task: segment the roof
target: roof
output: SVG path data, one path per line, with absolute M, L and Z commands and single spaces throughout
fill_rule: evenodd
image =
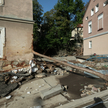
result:
M 83 24 L 78 24 L 77 27 L 82 28 L 83 28 Z

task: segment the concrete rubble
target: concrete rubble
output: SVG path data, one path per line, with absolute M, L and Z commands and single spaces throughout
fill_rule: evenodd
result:
M 61 85 L 60 82 L 55 78 L 61 78 L 75 72 L 79 73 L 79 71 L 78 70 L 62 64 L 62 65 L 59 63 L 53 62 L 46 60 L 47 61 L 37 59 L 33 59 L 28 62 L 29 63 L 22 62 L 18 63 L 17 61 L 11 62 L 9 62 L 7 66 L 4 66 L 0 69 L 2 70 L 0 74 L 0 98 L 4 100 L 4 96 L 7 101 L 12 99 L 15 98 L 13 102 L 6 108 L 12 108 L 12 103 L 15 108 L 18 104 L 25 99 L 29 99 L 33 97 L 34 101 L 35 99 L 35 97 L 39 97 L 39 99 L 43 102 L 40 106 L 40 104 L 32 105 L 30 102 L 29 106 L 30 104 L 29 108 L 42 108 L 42 106 L 45 106 L 45 108 L 53 108 L 53 105 L 60 106 L 61 106 L 65 103 L 66 103 L 70 102 L 69 97 L 70 99 L 70 95 L 68 93 L 68 85 Z M 89 85 L 85 85 L 84 84 L 83 89 L 78 90 L 80 91 L 80 96 L 83 97 L 87 97 L 87 96 L 95 94 L 107 89 L 107 88 L 108 87 L 97 84 L 98 85 L 90 84 Z M 67 62 L 67 63 L 76 65 L 80 67 L 84 67 L 95 70 L 94 69 L 85 65 L 76 63 L 69 62 L 69 57 L 67 61 L 66 58 L 63 58 L 63 61 Z M 22 98 L 18 97 L 14 97 L 13 94 L 11 94 L 14 90 L 16 94 L 21 95 Z M 54 104 L 50 105 L 50 100 L 55 101 Z M 99 71 L 98 69 L 98 72 L 103 72 L 101 73 L 106 74 L 107 71 Z M 76 100 L 72 99 L 70 100 L 73 102 Z M 15 105 L 14 102 L 16 99 L 18 103 L 15 102 Z M 24 106 L 20 108 L 27 107 L 23 105 L 21 105 Z M 73 58 L 75 62 L 75 58 L 73 56 Z M 34 79 L 36 80 L 34 81 L 30 81 Z M 2 108 L 3 108 L 3 104 L 2 103 L 2 107 L 0 106 Z M 58 100 L 55 99 L 58 97 Z M 49 103 L 47 106 L 47 102 Z M 62 100 L 60 99 L 61 97 L 62 99 Z
M 100 86 L 100 87 L 96 87 L 96 85 L 91 85 L 91 84 L 87 86 L 84 86 L 84 89 L 81 91 L 82 92 L 81 97 L 85 97 L 85 96 L 91 95 L 100 92 L 102 88 L 105 88 Z M 98 85 L 99 86 L 99 85 Z
M 63 92 L 63 89 L 60 84 L 56 86 L 51 88 L 52 89 L 47 89 L 40 91 L 40 95 L 42 99 L 47 99 L 56 95 Z
M 0 90 L 0 97 L 3 97 L 7 95 L 22 84 L 23 83 L 29 81 L 30 79 L 37 78 L 43 78 L 48 76 L 48 74 L 51 75 L 49 74 L 56 75 L 63 75 L 64 73 L 62 69 L 58 68 L 57 68 L 52 64 L 50 64 L 50 62 L 45 63 L 45 61 L 37 61 L 33 59 L 32 61 L 31 59 L 28 65 L 29 66 L 18 67 L 12 70 L 9 70 L 7 73 L 7 71 L 5 72 L 1 72 L 0 75 L 0 82 L 1 82 L 0 84 L 3 85 L 1 89 Z M 13 65 L 18 65 L 19 63 L 15 61 L 15 62 L 10 63 Z M 8 88 L 6 92 L 6 90 L 5 89 L 5 94 L 3 90 L 6 87 Z M 12 66 L 10 65 L 8 65 L 8 67 Z M 11 68 L 6 68 L 6 69 L 10 69 Z M 9 87 L 12 89 L 10 89 L 7 87 Z M 5 83 L 4 85 L 2 84 Z M 66 71 L 65 73 L 67 73 Z M 29 92 L 28 94 L 30 94 Z M 10 86 L 11 84 L 11 87 Z

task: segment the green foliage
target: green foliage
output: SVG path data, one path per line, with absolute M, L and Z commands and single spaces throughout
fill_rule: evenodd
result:
M 42 17 L 43 13 L 42 14 L 43 10 L 42 7 L 37 0 L 33 0 L 33 19 L 38 26 L 40 26 L 40 25 L 42 21 Z
M 40 24 L 41 24 L 43 19 L 42 16 L 43 12 L 42 7 L 38 2 L 37 0 L 33 0 L 33 19 L 35 22 L 33 28 L 33 36 L 34 40 L 33 41 L 34 45 L 34 49 L 36 49 L 37 42 L 41 40 L 39 40 L 40 38 L 40 34 L 39 29 L 40 31 Z
M 76 27 L 78 24 L 82 23 L 82 19 L 84 14 L 84 2 L 83 4 L 82 0 L 58 0 L 58 3 L 53 7 L 55 8 L 51 10 L 45 13 L 44 12 L 43 18 L 41 17 L 42 13 L 42 7 L 38 4 L 37 0 L 33 0 L 35 1 L 33 6 L 34 6 L 33 13 L 34 11 L 34 18 L 36 22 L 36 24 L 34 26 L 34 41 L 38 40 L 36 46 L 38 48 L 38 52 L 40 49 L 40 51 L 45 52 L 49 49 L 54 49 L 58 50 L 65 49 L 70 50 L 71 46 L 72 48 L 73 43 L 70 42 L 71 33 L 72 29 Z M 38 29 L 39 25 L 42 20 L 43 19 L 41 30 L 41 34 L 38 35 L 37 31 L 36 30 Z

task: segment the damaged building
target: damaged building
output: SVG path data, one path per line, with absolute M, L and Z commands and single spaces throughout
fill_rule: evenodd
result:
M 13 61 L 17 61 L 17 62 L 21 61 L 25 61 L 27 62 L 31 59 L 33 58 L 32 48 L 33 34 L 33 22 L 34 24 L 33 17 L 33 7 L 32 0 L 26 0 L 26 2 L 25 2 L 21 0 L 0 0 L 0 67 L 1 67 L 4 65 L 9 65 Z M 2 70 L 1 68 L 0 69 Z

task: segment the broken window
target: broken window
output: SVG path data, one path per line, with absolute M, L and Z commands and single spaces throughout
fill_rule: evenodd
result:
M 89 48 L 92 48 L 92 41 L 89 41 Z
M 103 13 L 99 15 L 98 18 L 98 30 L 104 29 L 103 28 Z
M 91 20 L 88 24 L 88 33 L 92 33 L 92 22 Z
M 0 27 L 0 58 L 3 58 L 3 48 L 5 44 L 5 28 L 4 27 Z

